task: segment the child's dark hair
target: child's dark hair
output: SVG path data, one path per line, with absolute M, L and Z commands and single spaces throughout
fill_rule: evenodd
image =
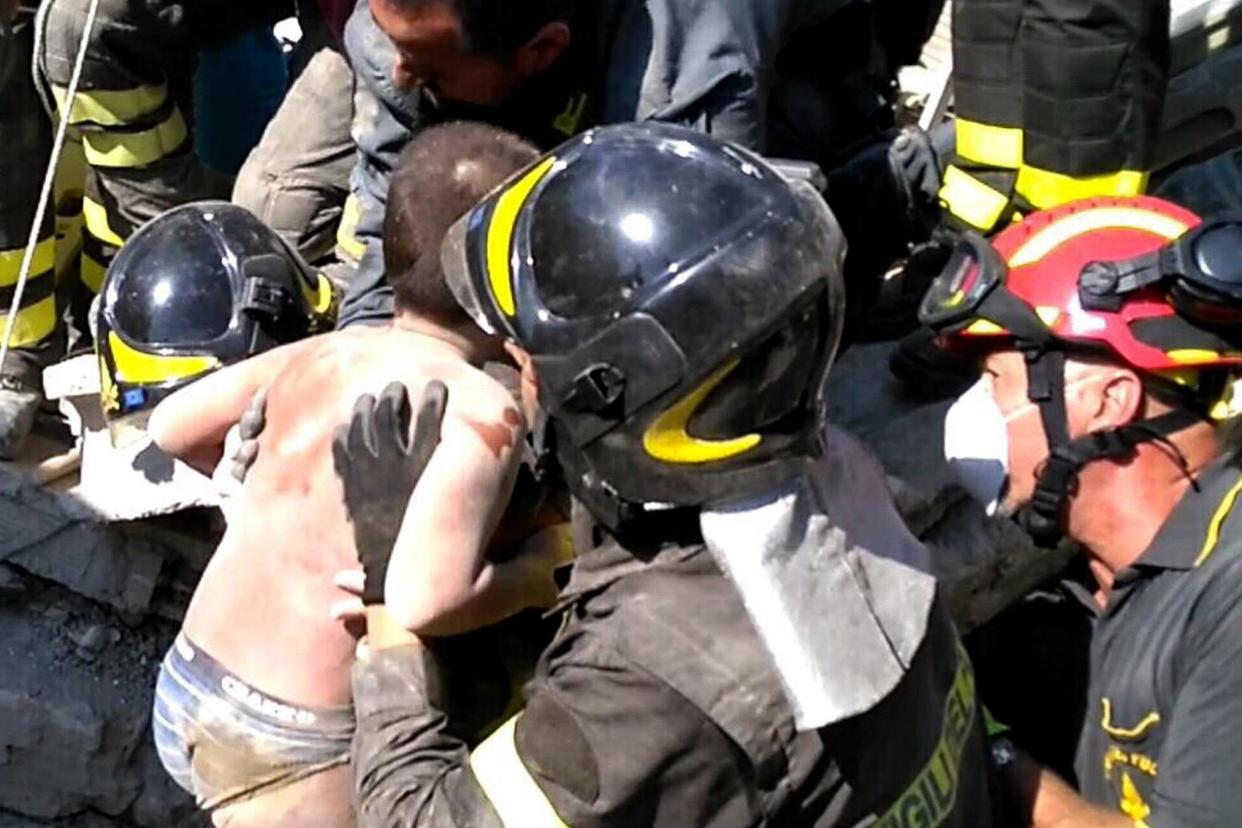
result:
M 449 228 L 485 195 L 513 174 L 536 160 L 540 152 L 531 144 L 511 133 L 484 124 L 460 122 L 433 127 L 418 133 L 403 151 L 390 182 L 383 243 L 385 269 L 398 311 L 409 312 L 452 327 L 469 321 L 445 283 L 440 261 L 441 244 Z

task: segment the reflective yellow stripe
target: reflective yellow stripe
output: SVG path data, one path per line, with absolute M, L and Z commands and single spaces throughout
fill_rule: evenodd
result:
M 1024 165 L 1019 170 L 1016 182 L 1016 191 L 1038 209 L 1045 209 L 1090 197 L 1138 195 L 1145 191 L 1148 177 L 1146 173 L 1135 171 L 1123 171 L 1111 174 L 1091 177 L 1073 177 Z
M 1032 235 L 1010 258 L 1008 264 L 1014 268 L 1033 263 L 1040 260 L 1062 244 L 1077 236 L 1107 228 L 1131 229 L 1148 232 L 1166 239 L 1173 239 L 1183 234 L 1188 229 L 1186 224 L 1176 219 L 1147 210 L 1124 207 L 1102 207 L 1069 214 Z
M 1242 478 L 1230 489 L 1222 500 L 1213 516 L 1202 548 L 1194 564 L 1196 568 L 1201 566 L 1210 558 L 1218 543 L 1222 525 L 1231 513 L 1242 490 Z
M 1023 155 L 1023 131 L 1019 128 L 996 126 L 958 118 L 955 125 L 956 143 L 956 154 L 968 160 L 1000 168 L 1017 169 L 1021 166 Z
M 758 434 L 751 434 L 725 440 L 707 440 L 694 437 L 687 432 L 688 422 L 707 395 L 737 367 L 739 361 L 735 359 L 711 375 L 697 388 L 658 417 L 644 434 L 643 443 L 646 453 L 657 460 L 679 464 L 699 464 L 719 461 L 735 457 L 757 447 L 763 439 Z
M 21 263 L 25 252 L 24 248 L 9 249 L 0 251 L 0 288 L 15 285 L 20 274 Z M 54 269 L 55 265 L 55 238 L 51 237 L 37 243 L 33 255 L 29 275 L 33 277 Z
M 221 363 L 213 356 L 170 356 L 143 352 L 130 347 L 114 332 L 109 332 L 108 344 L 116 370 L 117 381 L 135 384 L 155 384 L 198 375 L 219 367 Z
M 988 186 L 955 166 L 950 166 L 945 172 L 943 184 L 939 194 L 939 199 L 953 215 L 980 230 L 985 231 L 991 230 L 998 222 L 1009 204 L 1009 198 L 1004 194 Z
M 110 227 L 106 207 L 88 197 L 84 197 L 82 206 L 84 226 L 86 230 L 90 235 L 108 245 L 120 248 L 125 241 Z
M 1117 727 L 1112 724 L 1112 715 L 1111 700 L 1106 697 L 1101 699 L 1102 707 L 1101 728 L 1109 735 L 1122 740 L 1132 740 L 1140 738 L 1161 721 L 1160 715 L 1153 711 L 1135 726 L 1131 728 L 1125 728 Z
M 137 132 L 103 131 L 83 131 L 83 140 L 86 159 L 92 166 L 114 168 L 133 168 L 147 166 L 165 157 L 182 146 L 188 135 L 186 124 L 179 110 L 175 110 L 165 121 L 149 129 Z
M 516 715 L 499 728 L 472 752 L 470 760 L 471 769 L 505 828 L 568 828 L 567 823 L 563 822 L 518 755 L 515 742 Z
M 99 293 L 106 275 L 106 267 L 84 252 L 80 258 L 81 281 L 94 295 Z
M 361 259 L 365 252 L 365 246 L 355 235 L 357 226 L 361 215 L 360 201 L 352 192 L 345 201 L 341 220 L 337 230 L 337 243 L 347 254 L 355 259 Z
M 79 90 L 75 96 L 72 109 L 67 118 L 70 124 L 89 123 L 107 127 L 129 124 L 159 109 L 167 100 L 167 90 L 165 84 L 140 86 L 125 90 Z M 60 112 L 64 114 L 67 89 L 53 85 L 53 93 Z
M 556 162 L 555 157 L 549 157 L 512 185 L 498 199 L 487 232 L 487 266 L 490 288 L 498 308 L 508 316 L 513 316 L 516 310 L 513 296 L 511 250 L 514 231 L 519 212 L 536 186 L 551 170 Z
M 49 296 L 35 304 L 18 311 L 9 342 L 9 347 L 18 348 L 35 345 L 49 337 L 53 332 L 57 320 L 55 296 Z M 0 324 L 7 324 L 7 312 L 0 314 Z

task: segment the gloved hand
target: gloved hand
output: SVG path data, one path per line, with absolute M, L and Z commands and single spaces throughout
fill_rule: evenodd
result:
M 939 223 L 939 193 L 942 185 L 943 171 L 934 137 L 918 127 L 906 127 L 897 137 L 889 149 L 889 161 L 893 177 L 906 202 L 907 214 L 911 222 L 929 231 Z
M 243 483 L 258 454 L 258 439 L 265 427 L 265 413 L 267 389 L 263 388 L 255 394 L 238 424 L 238 432 L 241 442 L 230 458 L 231 465 L 230 472 L 238 483 Z
M 389 561 L 412 493 L 440 441 L 440 431 L 446 407 L 448 391 L 443 383 L 433 380 L 424 389 L 411 438 L 410 433 L 410 402 L 407 390 L 402 383 L 389 384 L 378 400 L 366 394 L 356 402 L 350 422 L 338 428 L 333 441 L 333 455 L 336 472 L 343 484 L 345 505 L 353 526 L 357 552 L 365 574 L 363 601 L 368 606 L 384 603 L 384 585 Z

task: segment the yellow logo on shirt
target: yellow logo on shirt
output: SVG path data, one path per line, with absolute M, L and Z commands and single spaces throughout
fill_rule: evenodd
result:
M 1142 823 L 1150 813 L 1151 809 L 1144 800 L 1130 776 L 1128 772 L 1122 772 L 1122 795 L 1119 803 L 1120 811 L 1137 823 Z

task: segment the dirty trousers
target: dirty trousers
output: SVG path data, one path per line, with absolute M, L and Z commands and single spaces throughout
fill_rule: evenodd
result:
M 199 807 L 208 812 L 249 800 L 349 762 L 354 720 L 352 708 L 314 709 L 297 706 L 259 693 L 181 635 L 164 658 L 157 683 L 153 713 L 154 740 L 162 763 L 177 784 L 194 796 Z

